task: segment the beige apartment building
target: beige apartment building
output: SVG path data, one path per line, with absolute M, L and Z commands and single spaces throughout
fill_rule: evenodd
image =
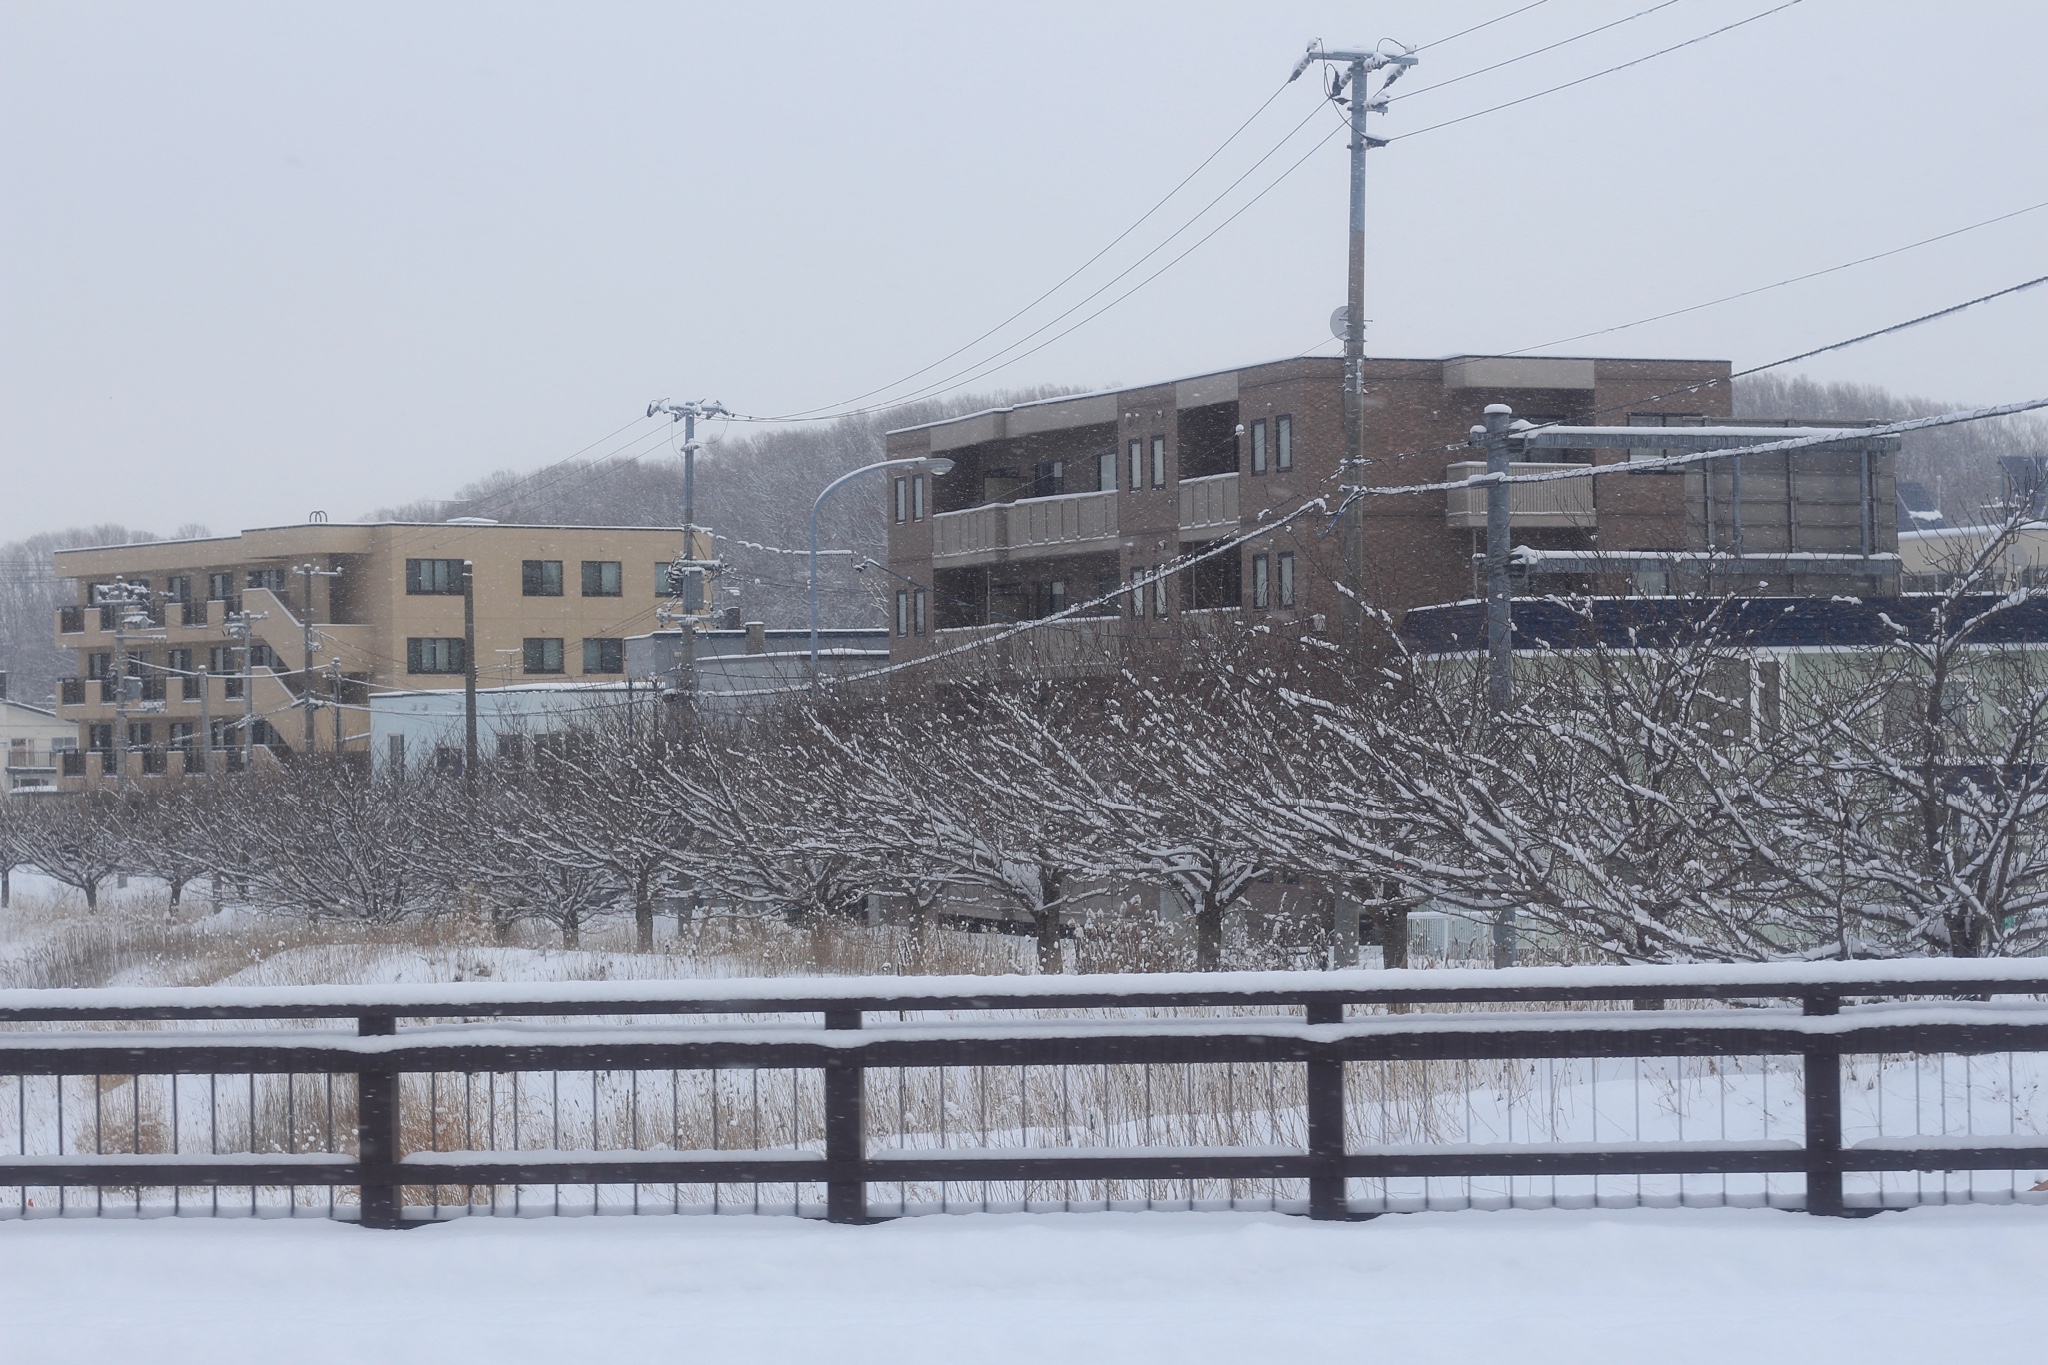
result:
M 303 524 L 247 530 L 233 536 L 82 548 L 56 552 L 55 573 L 76 582 L 75 603 L 59 609 L 58 646 L 76 652 L 77 676 L 60 682 L 58 716 L 76 728 L 77 750 L 62 756 L 60 785 L 73 789 L 106 781 L 167 779 L 201 771 L 224 771 L 308 750 L 368 753 L 367 700 L 373 694 L 465 685 L 464 564 L 472 566 L 475 674 L 480 688 L 540 682 L 617 680 L 625 676 L 625 640 L 684 615 L 686 582 L 671 568 L 685 548 L 681 528 L 532 526 L 462 520 L 443 523 Z M 699 531 L 695 558 L 709 559 L 709 536 Z

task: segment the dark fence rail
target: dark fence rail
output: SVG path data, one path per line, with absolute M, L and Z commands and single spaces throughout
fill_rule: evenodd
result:
M 2048 1167 L 2048 1141 L 2014 1059 L 2048 1049 L 2048 962 L 1920 962 L 1749 966 L 1002 978 L 881 978 L 348 988 L 0 992 L 0 1076 L 14 1079 L 14 1153 L 0 1152 L 0 1185 L 18 1191 L 20 1213 L 80 1208 L 166 1191 L 175 1210 L 194 1189 L 216 1210 L 222 1189 L 268 1189 L 325 1191 L 327 1211 L 383 1227 L 441 1214 L 444 1188 L 530 1212 L 523 1191 L 578 1186 L 627 1190 L 636 1212 L 652 1186 L 710 1188 L 787 1187 L 792 1212 L 818 1191 L 827 1218 L 857 1222 L 874 1215 L 876 1188 L 894 1185 L 907 1212 L 912 1188 L 971 1186 L 1032 1190 L 1092 1188 L 1091 1203 L 1118 1206 L 1118 1187 L 1211 1186 L 1264 1182 L 1271 1205 L 1339 1219 L 1397 1208 L 1392 1182 L 1462 1181 L 1506 1182 L 1590 1178 L 1596 1203 L 1603 1178 L 1653 1177 L 1722 1177 L 1762 1177 L 1763 1199 L 1830 1215 L 1854 1211 L 1843 1178 L 1868 1173 L 2010 1171 L 2014 1198 L 2034 1194 L 2018 1173 Z M 1877 1136 L 1844 1142 L 1844 1062 L 1878 1094 Z M 1373 1137 L 1359 1115 L 1370 1105 L 1419 1107 L 1421 1142 Z M 1908 1057 L 1915 1131 L 1886 1135 L 1883 1105 Z M 1719 1083 L 1719 1130 L 1687 1135 L 1684 1096 Z M 1729 1138 L 1731 1076 L 1741 1105 L 1761 1083 L 1761 1137 Z M 1980 1132 L 1982 1057 L 2006 1059 L 1987 1088 L 2004 1108 L 2004 1132 Z M 1603 1134 L 1602 1080 L 1635 1106 L 1621 1141 Z M 1474 1096 L 1505 1096 L 1505 1140 L 1481 1141 Z M 1559 1123 L 1560 1098 L 1592 1083 L 1591 1124 Z M 1645 1094 L 1675 1115 L 1677 1140 L 1647 1140 Z M 1961 1132 L 1950 1133 L 1951 1058 L 1963 1071 Z M 1940 1132 L 1921 1132 L 1926 1077 L 1939 1102 Z M 224 1109 L 245 1132 L 242 1150 L 221 1152 Z M 1771 1117 L 1781 1109 L 1795 1131 L 1771 1138 Z M 1377 1201 L 1353 1195 L 1359 1182 L 1379 1182 Z M 187 1149 L 203 1115 L 206 1151 Z M 1560 1088 L 1558 1064 L 1581 1070 Z

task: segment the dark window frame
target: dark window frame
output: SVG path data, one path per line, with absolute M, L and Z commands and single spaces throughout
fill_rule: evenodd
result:
M 1269 609 L 1272 601 L 1271 586 L 1271 569 L 1269 555 L 1256 553 L 1252 558 L 1252 607 L 1261 610 Z
M 623 639 L 616 637 L 585 637 L 583 641 L 583 674 L 587 676 L 615 676 L 625 673 Z M 595 646 L 596 665 L 593 666 L 593 646 Z
M 910 622 L 909 589 L 900 588 L 895 591 L 895 634 L 899 637 L 907 637 L 910 632 L 909 628 Z
M 1268 428 L 1266 419 L 1259 418 L 1251 421 L 1249 434 L 1250 438 L 1249 471 L 1253 476 L 1262 476 L 1269 471 L 1269 451 L 1267 437 Z
M 443 558 L 407 558 L 405 562 L 405 593 L 409 596 L 462 596 L 462 560 Z M 259 586 L 254 580 L 256 571 L 252 571 L 250 587 Z
M 1129 482 L 1128 491 L 1135 492 L 1140 491 L 1144 485 L 1144 441 L 1140 438 L 1133 438 L 1128 442 Z
M 406 672 L 411 675 L 430 676 L 460 675 L 466 673 L 466 661 L 464 657 L 464 640 L 460 637 L 409 637 L 406 642 Z
M 1294 551 L 1280 551 L 1276 556 L 1274 589 L 1276 605 L 1284 609 L 1293 609 L 1296 605 L 1297 584 L 1296 577 L 1296 557 Z
M 1155 489 L 1163 489 L 1166 485 L 1166 437 L 1162 435 L 1155 435 L 1150 438 L 1150 486 Z
M 893 479 L 893 521 L 896 525 L 905 523 L 907 518 L 907 493 L 908 479 L 902 475 Z
M 588 598 L 595 597 L 623 597 L 624 581 L 622 561 L 596 561 L 586 560 L 581 562 L 581 596 Z M 605 571 L 609 567 L 614 577 L 613 585 L 608 591 L 604 585 Z
M 564 673 L 566 660 L 564 637 L 524 637 L 522 641 L 522 672 L 527 675 L 559 675 Z M 553 645 L 553 665 L 548 667 L 548 645 Z
M 521 565 L 521 591 L 523 597 L 560 597 L 564 595 L 564 560 L 524 559 Z M 550 589 L 548 570 L 551 566 L 553 570 L 553 585 Z
M 1281 414 L 1274 417 L 1274 470 L 1281 473 L 1290 472 L 1294 467 L 1294 418 L 1292 414 Z

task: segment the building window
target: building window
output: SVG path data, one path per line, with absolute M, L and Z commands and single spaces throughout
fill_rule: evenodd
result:
M 1165 619 L 1168 615 L 1168 586 L 1169 576 L 1162 573 L 1153 582 L 1153 614 L 1156 618 Z
M 210 600 L 231 600 L 235 597 L 234 576 L 231 572 L 218 572 L 208 574 L 208 596 Z
M 1702 427 L 1706 425 L 1705 415 L 1693 413 L 1630 413 L 1625 424 L 1631 427 Z M 1677 452 L 1669 448 L 1659 447 L 1630 447 L 1627 452 L 1627 458 L 1630 463 L 1657 459 Z M 1672 467 L 1668 472 L 1685 473 L 1685 466 Z M 1667 471 L 1657 470 L 1643 473 L 1658 473 Z
M 528 674 L 561 674 L 564 670 L 564 641 L 560 638 L 529 637 L 523 640 L 523 671 Z
M 1115 491 L 1117 486 L 1116 479 L 1116 453 L 1112 448 L 1099 453 L 1097 459 L 1097 475 L 1098 491 Z
M 899 524 L 905 522 L 907 514 L 907 478 L 898 477 L 893 480 L 893 521 Z
M 926 589 L 920 588 L 913 592 L 913 632 L 920 636 L 926 634 L 928 625 L 928 603 L 929 595 Z
M 622 574 L 621 563 L 617 561 L 582 561 L 581 568 L 582 595 L 586 597 L 616 597 L 622 595 Z
M 455 559 L 410 559 L 406 559 L 406 594 L 411 595 L 462 595 L 463 560 Z M 250 587 L 260 586 L 253 581 L 256 575 L 252 573 Z
M 530 560 L 523 560 L 521 573 L 522 595 L 528 597 L 557 597 L 563 595 L 563 562 L 558 560 Z
M 166 578 L 162 595 L 165 600 L 182 603 L 191 600 L 192 578 L 188 575 L 179 575 Z
M 266 590 L 276 593 L 284 591 L 285 571 L 281 568 L 263 568 L 247 570 L 246 584 L 248 588 Z
M 190 763 L 193 759 L 196 747 L 196 723 L 191 721 L 176 721 L 170 723 L 168 740 L 169 746 L 182 752 Z
M 1280 552 L 1277 556 L 1278 596 L 1278 605 L 1283 608 L 1293 608 L 1296 604 L 1295 553 L 1291 552 Z
M 1155 488 L 1163 488 L 1166 483 L 1166 437 L 1154 435 L 1151 439 L 1151 485 Z
M 910 619 L 909 590 L 899 588 L 895 593 L 895 632 L 899 637 L 910 635 Z
M 129 722 L 127 729 L 129 748 L 146 748 L 152 745 L 154 739 L 153 724 L 149 722 Z
M 624 672 L 623 653 L 623 641 L 617 638 L 590 638 L 583 641 L 583 673 L 588 674 L 617 674 Z
M 250 669 L 263 668 L 281 672 L 277 657 L 271 647 L 261 643 L 252 643 L 247 650 Z M 460 671 L 459 665 L 456 671 Z
M 1145 594 L 1143 581 L 1147 571 L 1141 567 L 1133 567 L 1131 571 L 1132 590 L 1130 594 L 1131 613 L 1134 618 L 1143 618 L 1145 614 Z
M 926 515 L 926 477 L 920 474 L 914 476 L 911 481 L 912 507 L 912 520 L 922 522 Z
M 1254 475 L 1264 475 L 1268 470 L 1267 423 L 1263 418 L 1250 423 L 1250 472 Z
M 412 637 L 407 640 L 407 673 L 412 674 L 459 674 L 465 671 L 465 641 L 460 637 Z
M 1282 472 L 1292 471 L 1294 465 L 1294 458 L 1292 434 L 1292 416 L 1284 415 L 1275 418 L 1275 470 Z
M 113 745 L 113 727 L 111 723 L 93 723 L 88 726 L 88 747 L 90 751 L 104 753 L 111 752 Z
M 103 680 L 112 676 L 112 655 L 108 652 L 94 652 L 87 655 L 87 678 L 97 680 Z
M 1256 609 L 1267 609 L 1271 604 L 1270 599 L 1269 556 L 1262 554 L 1252 556 L 1252 606 Z

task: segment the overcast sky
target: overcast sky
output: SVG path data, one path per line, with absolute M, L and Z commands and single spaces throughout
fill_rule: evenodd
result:
M 1421 356 L 1529 348 L 1827 267 L 2048 200 L 2048 7 L 2029 0 L 1811 0 L 1625 71 L 1448 127 L 1430 128 L 1769 11 L 1780 0 L 1688 0 L 1502 69 L 1432 87 L 1651 6 L 1656 0 L 1553 0 L 1467 36 L 1437 41 L 1527 1 L 969 4 L 59 4 L 0 5 L 0 540 L 89 521 L 233 529 L 441 494 L 497 467 L 529 467 L 654 431 L 640 416 L 651 397 L 717 397 L 739 411 L 771 415 L 838 404 L 926 367 L 1031 302 L 1130 226 L 1278 89 L 1307 41 L 1426 44 L 1384 122 L 1369 181 L 1369 352 Z M 1344 286 L 1345 154 L 1315 78 L 1288 87 L 1177 197 L 1027 319 L 917 381 L 938 382 L 1060 313 L 1161 242 L 1306 119 L 1308 123 L 1195 226 L 1020 353 L 1115 299 L 1303 160 L 1217 235 L 1104 314 L 970 386 L 1131 383 L 1321 349 Z M 2048 272 L 2048 209 L 1805 284 L 1557 348 L 1550 353 L 1700 356 L 1758 364 Z M 2048 287 L 1801 368 L 1972 403 L 2048 395 Z

